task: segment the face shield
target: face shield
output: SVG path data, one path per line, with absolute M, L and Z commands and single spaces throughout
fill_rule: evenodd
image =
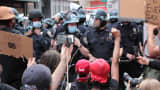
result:
M 95 18 L 95 15 L 90 15 L 88 22 L 89 27 L 90 26 L 93 26 Z

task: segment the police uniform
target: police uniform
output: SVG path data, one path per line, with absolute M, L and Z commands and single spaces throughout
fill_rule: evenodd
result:
M 34 54 L 33 54 L 35 58 L 36 56 L 36 60 L 40 59 L 41 55 L 47 50 L 49 49 L 50 45 L 50 39 L 46 37 L 44 37 L 41 35 L 32 34 L 32 35 L 28 37 L 31 37 L 33 40 L 33 44 Z
M 78 25 L 78 30 L 79 28 L 80 32 L 84 34 L 87 30 L 88 32 L 88 29 L 85 25 L 81 24 L 83 25 Z
M 112 56 L 114 46 L 114 42 L 111 32 L 112 31 L 107 29 L 99 31 L 94 30 L 88 31 L 84 37 L 83 38 L 83 42 L 87 45 L 83 45 L 87 47 L 92 55 L 97 58 L 102 58 L 106 60 L 109 60 Z
M 140 40 L 142 36 L 139 36 L 139 34 L 140 34 L 136 24 L 134 23 L 129 23 L 127 26 L 123 24 L 122 25 L 120 30 L 121 32 L 121 40 L 123 44 L 123 47 L 124 51 L 123 55 L 126 56 L 127 53 L 133 54 L 137 53 L 135 51 L 136 47 L 135 49 L 134 46 L 137 46 L 137 50 L 139 47 L 139 42 L 143 41 L 141 40 Z
M 140 75 L 143 71 L 143 69 L 141 65 L 136 62 L 136 60 L 131 60 L 133 61 L 123 63 L 123 59 L 128 60 L 127 55 L 126 57 L 127 53 L 137 56 L 137 54 L 139 51 L 139 42 L 142 42 L 142 35 L 138 28 L 137 27 L 136 23 L 131 23 L 131 22 L 127 25 L 123 25 L 125 24 L 121 23 L 121 30 L 120 28 L 121 34 L 121 41 L 123 50 L 123 54 L 121 58 L 122 63 L 121 61 L 119 65 L 120 69 L 120 85 L 123 89 L 124 88 L 123 83 L 123 73 L 126 72 L 132 77 L 135 78 L 135 77 L 139 77 Z
M 78 26 L 79 18 L 75 17 L 77 16 L 72 13 L 68 13 L 66 16 L 66 18 L 64 18 L 64 24 L 57 27 L 56 32 L 54 38 L 55 40 L 57 36 L 57 35 L 61 34 L 62 35 L 69 35 L 67 34 L 71 35 L 76 36 L 74 37 L 80 38 L 82 35 L 81 31 L 77 29 L 79 28 L 77 27 L 74 32 L 70 32 L 70 30 L 69 30 L 67 25 L 71 23 L 77 23 Z M 78 47 L 74 45 L 73 48 L 72 53 L 71 57 L 72 56 L 70 64 L 69 73 L 69 82 L 74 82 L 76 80 L 77 74 L 75 72 L 75 67 L 74 67 L 76 63 L 79 59 L 82 59 L 83 57 L 80 52 Z M 57 48 L 59 52 L 60 50 L 62 45 L 58 45 Z

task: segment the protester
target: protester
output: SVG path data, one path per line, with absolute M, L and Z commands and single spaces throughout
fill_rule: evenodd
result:
M 22 90 L 27 90 L 24 88 L 29 88 L 30 86 L 31 90 L 35 89 L 40 90 L 50 90 L 51 80 L 51 72 L 49 68 L 44 65 L 40 64 L 36 64 L 36 65 L 31 66 L 24 71 L 22 78 L 22 83 L 23 87 L 22 85 Z
M 57 51 L 53 50 L 49 50 L 44 53 L 43 54 L 40 59 L 40 62 L 38 63 L 43 64 L 50 68 L 52 74 L 58 65 L 60 61 L 60 55 Z
M 71 59 L 71 55 L 73 47 L 73 45 L 70 46 L 70 48 L 68 48 L 64 45 L 63 44 L 61 51 L 61 56 L 60 54 L 61 60 L 59 64 L 56 69 L 52 75 L 52 90 L 56 90 L 57 89 L 59 85 L 62 80 L 63 76 L 64 78 L 64 73 L 66 72 L 68 63 L 69 63 Z
M 138 90 L 159 90 L 160 88 L 160 82 L 158 80 L 154 79 L 146 79 L 142 81 L 138 86 Z
M 139 63 L 143 65 L 146 65 L 154 69 L 160 70 L 160 61 L 158 60 L 150 60 L 144 57 L 140 56 L 138 57 L 137 58 Z
M 80 60 L 78 60 L 77 64 L 76 62 L 75 70 L 78 75 L 78 76 L 77 80 L 72 83 L 71 84 L 71 89 L 69 90 L 89 90 L 88 84 L 89 74 L 89 66 L 90 62 L 88 60 L 82 59 Z
M 119 86 L 118 81 L 118 79 L 115 79 L 114 75 L 119 74 L 117 73 L 113 73 L 112 69 L 114 68 L 115 69 L 117 68 L 113 66 L 111 68 L 111 76 L 109 75 L 110 71 L 110 65 L 103 59 L 98 59 L 94 61 L 95 62 L 90 63 L 90 75 L 89 86 L 91 90 L 107 90 L 105 89 L 110 90 L 118 90 L 118 84 Z
M 0 54 L 0 65 L 1 63 L 3 68 L 2 77 L 2 82 L 10 85 L 18 89 L 19 89 L 19 88 L 21 85 L 21 77 L 23 73 L 23 72 L 27 66 L 27 62 L 25 58 L 14 58 L 16 57 L 6 55 Z M 14 13 L 12 11 L 9 7 L 5 6 L 0 6 L 0 29 L 1 31 L 17 34 L 21 34 L 12 28 L 14 28 L 15 20 L 14 22 L 15 17 Z
M 158 26 L 147 23 L 147 34 L 148 36 L 147 41 L 147 45 L 149 56 L 153 58 L 158 58 L 160 55 L 160 50 L 159 45 L 156 45 L 155 43 L 154 36 L 155 36 L 153 32 L 154 32 L 155 29 L 160 29 L 160 27 Z M 159 35 L 157 35 L 160 41 L 160 33 L 157 34 Z
M 1 76 L 3 69 L 2 70 L 2 65 L 0 63 L 0 90 L 18 90 L 8 85 L 1 82 Z
M 0 54 L 0 90 L 123 90 L 127 87 L 122 83 L 125 83 L 122 77 L 124 72 L 128 72 L 131 78 L 142 76 L 143 81 L 139 81 L 137 87 L 133 86 L 127 88 L 127 90 L 131 90 L 135 89 L 139 90 L 159 90 L 160 82 L 156 80 L 160 80 L 160 44 L 156 43 L 160 41 L 160 25 L 153 25 L 149 22 L 145 23 L 146 25 L 146 29 L 148 29 L 143 32 L 147 32 L 147 40 L 144 44 L 148 50 L 148 55 L 143 54 L 142 50 L 142 34 L 143 20 L 140 26 L 136 23 L 137 21 L 124 20 L 120 20 L 118 11 L 113 10 L 109 13 L 102 9 L 97 9 L 95 13 L 94 18 L 93 26 L 89 27 L 86 22 L 88 14 L 82 7 L 75 9 L 67 11 L 58 12 L 53 21 L 51 18 L 44 16 L 42 12 L 38 9 L 29 10 L 29 16 L 24 16 L 20 17 L 23 13 L 14 7 L 0 6 L 0 31 L 17 34 L 29 37 L 33 39 L 33 56 L 28 59 L 25 57 L 14 58 L 16 57 Z M 143 67 L 147 67 L 147 69 L 142 73 Z M 153 69 L 155 72 L 146 71 Z M 28 22 L 24 24 L 24 20 L 28 20 Z M 124 64 L 122 58 L 125 57 Z M 155 79 L 149 79 L 153 77 Z M 152 77 L 148 78 L 149 75 Z M 149 74 L 147 76 L 146 72 Z M 110 20 L 107 18 L 110 17 Z M 154 39 L 157 38 L 157 41 Z M 57 37 L 62 36 L 59 38 Z

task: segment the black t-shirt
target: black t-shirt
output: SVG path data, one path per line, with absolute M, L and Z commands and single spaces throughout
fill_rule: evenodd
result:
M 119 90 L 119 84 L 117 80 L 111 79 L 112 80 L 108 80 L 110 81 L 105 84 L 100 84 L 96 82 L 91 84 L 89 85 L 91 85 L 90 88 L 91 89 L 95 87 L 100 88 L 100 90 Z
M 89 90 L 87 81 L 86 83 L 84 82 L 80 82 L 76 81 L 76 82 L 71 83 L 71 89 L 69 90 Z

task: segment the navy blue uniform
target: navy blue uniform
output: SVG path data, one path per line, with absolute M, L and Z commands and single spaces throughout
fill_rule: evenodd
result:
M 74 45 L 73 47 L 72 56 L 71 54 L 72 57 L 70 65 L 71 65 L 71 66 L 69 70 L 69 82 L 71 82 L 75 81 L 75 80 L 77 76 L 77 74 L 75 72 L 75 65 L 78 60 L 84 58 L 81 54 L 79 48 L 78 47 Z M 55 40 L 58 34 L 63 34 L 64 34 L 64 35 L 68 33 L 66 32 L 67 30 L 66 31 L 62 25 L 60 26 L 58 26 L 56 30 L 56 32 L 54 38 Z M 82 35 L 81 31 L 78 31 L 78 32 L 71 34 L 78 38 L 80 38 Z M 58 44 L 57 49 L 59 52 L 61 50 L 61 46 L 63 45 L 59 45 Z
M 123 55 L 127 56 L 126 55 L 126 53 L 135 54 L 136 52 L 135 51 L 137 50 L 134 50 L 139 48 L 139 42 L 143 41 L 141 40 L 142 38 L 140 37 L 143 37 L 139 35 L 142 33 L 139 33 L 139 30 L 136 24 L 134 23 L 129 23 L 127 26 L 122 24 L 120 31 L 121 31 L 121 38 L 122 44 L 124 51 Z M 133 46 L 138 46 L 136 48 Z
M 119 24 L 121 25 L 120 29 L 121 33 L 121 41 L 123 50 L 123 54 L 121 58 L 121 61 L 126 60 L 128 60 L 127 55 L 126 57 L 127 53 L 137 56 L 137 54 L 139 51 L 139 42 L 143 41 L 142 40 L 142 33 L 138 28 L 136 24 L 137 23 L 130 23 L 127 25 L 122 24 L 124 23 Z M 135 78 L 135 77 L 139 77 L 142 72 L 143 72 L 143 69 L 141 65 L 136 62 L 136 60 L 131 60 L 133 61 L 122 63 L 124 62 L 121 62 L 119 66 L 120 68 L 120 85 L 123 89 L 124 88 L 123 83 L 123 73 L 126 72 L 132 77 Z
M 88 31 L 84 37 L 83 38 L 84 44 L 86 41 L 86 45 L 85 45 L 89 50 L 92 55 L 97 58 L 102 58 L 106 60 L 109 60 L 112 56 L 113 51 L 114 47 L 114 42 L 111 32 L 111 30 L 106 29 L 104 30 L 98 31 L 92 30 Z
M 84 25 L 79 25 L 78 28 L 80 31 L 80 32 L 84 34 L 87 30 L 88 32 L 88 28 Z
M 33 40 L 33 44 L 34 54 L 33 54 L 35 58 L 36 56 L 36 59 L 40 59 L 40 57 L 45 51 L 49 49 L 50 45 L 50 39 L 46 37 L 44 37 L 41 35 L 37 36 L 39 35 L 34 34 L 28 37 L 31 37 Z

